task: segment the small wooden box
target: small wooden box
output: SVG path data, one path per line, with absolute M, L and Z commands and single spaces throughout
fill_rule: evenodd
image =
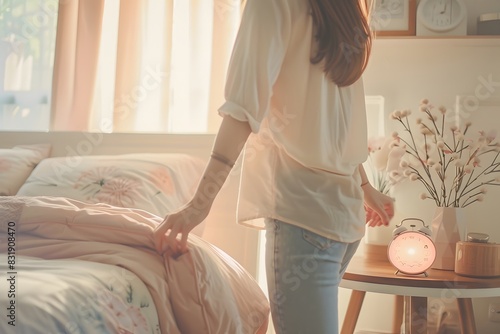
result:
M 500 276 L 500 244 L 492 243 L 483 243 L 459 241 L 456 245 L 455 268 L 455 273 L 459 275 L 474 277 L 479 277 L 483 278 Z

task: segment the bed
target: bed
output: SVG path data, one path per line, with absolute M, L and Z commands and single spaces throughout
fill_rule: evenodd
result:
M 206 225 L 200 224 L 189 237 L 189 252 L 180 256 L 156 253 L 151 233 L 167 212 L 174 211 L 188 200 L 194 191 L 205 164 L 213 139 L 212 135 L 126 135 L 67 133 L 45 134 L 0 133 L 0 276 L 0 303 L 7 313 L 0 325 L 0 333 L 266 333 L 269 314 L 269 303 L 252 274 L 231 257 L 204 237 Z

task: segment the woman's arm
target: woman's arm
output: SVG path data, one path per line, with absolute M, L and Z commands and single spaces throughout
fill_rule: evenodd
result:
M 189 203 L 179 211 L 175 213 L 167 215 L 161 224 L 155 229 L 154 237 L 157 250 L 163 253 L 169 247 L 174 253 L 185 252 L 187 248 L 187 238 L 190 231 L 205 219 L 209 212 L 214 200 L 222 187 L 250 134 L 251 130 L 248 122 L 239 121 L 229 116 L 225 116 L 223 120 L 215 140 L 211 157 L 206 167 L 195 194 Z M 181 233 L 181 240 L 176 238 Z M 166 238 L 165 236 L 170 231 Z
M 218 133 L 216 137 L 211 157 L 206 168 L 197 190 L 194 196 L 193 200 L 203 207 L 211 206 L 215 198 L 228 176 L 235 162 L 238 158 L 251 132 L 251 130 L 248 122 L 239 121 L 229 116 L 225 116 L 223 120 Z

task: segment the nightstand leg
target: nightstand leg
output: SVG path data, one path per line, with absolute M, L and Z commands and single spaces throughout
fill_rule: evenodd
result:
M 341 331 L 341 334 L 353 334 L 355 329 L 356 325 L 361 309 L 362 305 L 366 292 L 364 291 L 352 290 L 351 295 L 346 313 Z
M 406 298 L 407 304 L 405 310 L 405 327 L 409 330 L 409 334 L 427 333 L 427 297 L 415 297 L 411 296 L 413 297 Z
M 395 295 L 395 305 L 393 321 L 392 333 L 400 333 L 401 329 L 401 326 L 403 322 L 404 308 L 404 297 L 402 296 L 397 295 L 396 297 Z
M 461 329 L 463 334 L 477 334 L 475 323 L 473 307 L 472 300 L 469 298 L 458 298 L 457 301 L 458 306 L 461 325 Z

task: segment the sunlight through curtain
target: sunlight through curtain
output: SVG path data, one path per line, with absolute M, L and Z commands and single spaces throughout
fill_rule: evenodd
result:
M 221 122 L 216 109 L 222 104 L 225 78 L 232 47 L 239 23 L 241 11 L 240 0 L 103 0 L 103 8 L 90 14 L 89 8 L 94 1 L 71 0 L 61 2 L 60 8 L 66 7 L 59 20 L 56 58 L 65 65 L 54 72 L 53 98 L 52 123 L 52 130 L 66 130 L 116 132 L 156 132 L 185 133 L 215 132 Z M 86 66 L 82 83 L 76 75 L 78 61 L 97 66 Z M 99 34 L 91 41 L 80 38 L 89 33 Z M 69 30 L 77 41 L 69 43 Z M 75 21 L 81 23 L 75 27 Z M 83 24 L 86 29 L 80 30 Z
M 87 1 L 74 0 L 70 1 L 61 1 L 59 5 L 52 92 L 51 130 L 82 131 L 89 129 L 90 116 L 94 95 L 98 62 L 104 4 L 104 0 Z

